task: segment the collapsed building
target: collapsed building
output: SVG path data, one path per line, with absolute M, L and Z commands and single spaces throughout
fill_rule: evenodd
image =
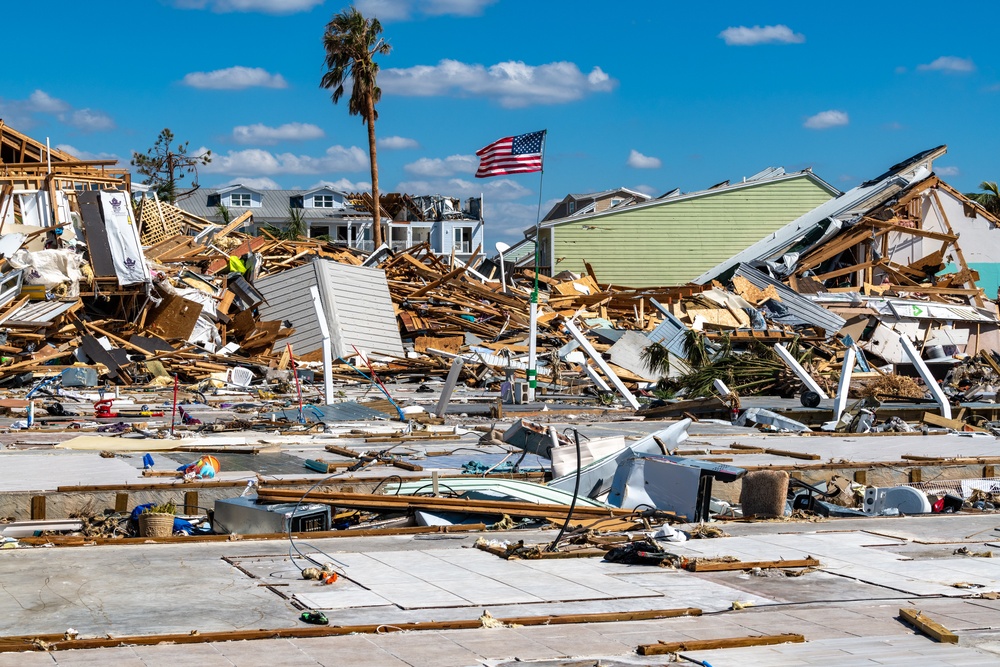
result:
M 859 605 L 857 597 L 976 608 L 1000 593 L 1000 573 L 969 551 L 986 547 L 1000 500 L 995 439 L 1000 433 L 1000 369 L 991 246 L 997 219 L 933 175 L 944 146 L 922 153 L 843 194 L 810 173 L 769 170 L 743 182 L 647 201 L 615 191 L 565 199 L 586 209 L 542 228 L 551 245 L 536 268 L 518 250 L 482 262 L 482 209 L 450 198 L 387 195 L 379 202 L 390 231 L 386 249 L 360 246 L 373 207 L 364 193 L 286 192 L 278 208 L 340 209 L 350 231 L 285 238 L 239 186 L 213 193 L 232 215 L 171 205 L 149 194 L 133 199 L 128 174 L 107 163 L 74 160 L 4 126 L 0 151 L 0 351 L 0 419 L 5 475 L 0 477 L 0 532 L 10 552 L 1 652 L 134 647 L 243 640 L 321 641 L 393 630 L 507 632 L 519 626 L 626 622 L 665 633 L 673 616 L 748 619 L 737 631 L 758 633 L 759 610 L 779 599 L 797 605 Z M 693 221 L 725 201 L 758 198 L 774 203 L 733 247 L 702 253 L 680 281 L 663 272 L 630 285 L 596 250 L 573 256 L 561 240 L 669 211 Z M 178 602 L 167 609 L 156 596 L 101 596 L 109 571 L 143 590 L 169 590 Z M 807 641 L 801 634 L 713 639 L 715 647 Z M 526 390 L 532 343 L 538 347 L 538 394 L 532 403 Z M 688 651 L 690 641 L 639 645 L 640 655 Z M 436 245 L 435 224 L 472 228 Z M 867 530 L 812 524 L 839 518 L 866 521 Z M 538 285 L 537 338 L 532 342 L 528 305 Z M 951 514 L 952 528 L 902 515 Z M 874 617 L 864 615 L 849 627 L 853 643 Z M 689 251 L 705 241 L 686 233 L 674 244 Z M 785 613 L 775 622 L 797 631 L 805 622 Z M 926 617 L 913 613 L 900 615 L 929 633 Z M 37 584 L 28 570 L 62 572 Z M 775 589 L 741 589 L 773 576 Z M 64 548 L 84 546 L 71 567 Z M 753 205 L 731 214 L 753 222 Z M 778 205 L 789 189 L 797 193 L 792 206 Z M 204 581 L 225 581 L 225 596 Z

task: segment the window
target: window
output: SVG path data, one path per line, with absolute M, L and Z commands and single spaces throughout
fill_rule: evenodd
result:
M 454 230 L 454 248 L 456 252 L 468 254 L 472 252 L 472 233 L 473 231 L 471 227 L 456 227 Z
M 571 201 L 569 202 L 568 203 L 568 214 L 573 214 L 576 210 L 576 203 L 575 201 Z
M 623 199 L 619 198 L 613 198 L 610 203 L 610 207 L 614 207 L 622 203 Z
M 251 207 L 251 195 L 246 193 L 242 194 L 230 194 L 230 206 L 234 207 L 249 208 Z
M 417 245 L 422 243 L 426 243 L 430 241 L 430 233 L 431 229 L 428 227 L 418 227 L 414 226 L 411 231 L 412 233 L 412 245 Z
M 309 234 L 310 238 L 315 238 L 323 236 L 329 237 L 330 233 L 330 229 L 329 226 L 317 225 L 312 225 L 309 230 Z
M 313 202 L 315 208 L 334 208 L 335 204 L 334 197 L 333 195 L 313 195 Z

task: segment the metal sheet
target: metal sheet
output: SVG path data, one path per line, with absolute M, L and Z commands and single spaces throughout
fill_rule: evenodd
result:
M 35 301 L 26 304 L 9 315 L 1 323 L 6 326 L 20 327 L 42 326 L 52 321 L 71 308 L 76 305 L 77 301 Z
M 781 298 L 782 303 L 788 310 L 792 314 L 803 321 L 822 328 L 828 336 L 834 335 L 843 327 L 846 322 L 844 318 L 800 295 L 788 287 L 746 264 L 740 264 L 737 268 L 735 274 L 744 277 L 759 289 L 763 290 L 772 285 L 777 291 Z

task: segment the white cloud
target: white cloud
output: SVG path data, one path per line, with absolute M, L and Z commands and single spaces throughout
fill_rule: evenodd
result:
M 207 72 L 191 72 L 184 76 L 182 83 L 188 86 L 200 89 L 233 90 L 245 89 L 251 87 L 284 88 L 288 86 L 287 82 L 281 74 L 272 74 L 261 68 L 254 68 L 242 66 L 233 67 Z
M 511 245 L 523 239 L 525 229 L 534 226 L 536 221 L 537 209 L 536 204 L 523 204 L 512 202 L 493 202 L 487 197 L 484 210 L 485 230 L 488 239 L 485 254 L 492 256 L 494 252 L 494 243 L 499 240 L 504 241 Z M 543 215 L 552 207 L 542 208 Z
M 806 119 L 803 126 L 810 129 L 826 129 L 839 126 L 846 126 L 849 122 L 849 117 L 846 112 L 837 110 L 827 110 L 816 114 Z
M 488 203 L 492 201 L 508 201 L 515 200 L 530 194 L 530 190 L 512 180 L 503 178 L 496 178 L 473 182 L 459 178 L 445 179 L 417 180 L 400 182 L 396 187 L 395 191 L 418 195 L 439 194 L 461 198 L 472 197 L 477 197 L 484 193 Z
M 952 177 L 960 175 L 960 171 L 959 167 L 955 166 L 939 166 L 934 168 L 934 172 L 939 176 L 950 176 Z
M 209 9 L 217 13 L 240 12 L 256 12 L 272 14 L 289 14 L 308 11 L 317 6 L 323 4 L 324 0 L 173 0 L 173 6 L 182 9 Z
M 53 97 L 38 88 L 28 97 L 28 105 L 33 111 L 53 114 L 66 112 L 71 109 L 70 105 L 64 101 Z
M 115 160 L 123 163 L 123 159 L 118 155 L 113 153 L 101 152 L 96 153 L 80 149 L 68 144 L 59 144 L 52 147 L 55 149 L 69 154 L 81 160 Z
M 396 95 L 425 97 L 436 96 L 483 97 L 497 101 L 502 106 L 508 108 L 524 107 L 536 104 L 559 104 L 578 100 L 589 94 L 612 91 L 618 83 L 596 66 L 587 76 L 572 62 L 556 62 L 532 67 L 520 61 L 507 61 L 488 67 L 446 59 L 433 66 L 423 65 L 406 68 L 392 68 L 381 71 L 379 82 L 383 92 Z
M 18 128 L 27 129 L 35 124 L 37 114 L 53 115 L 61 122 L 86 132 L 109 130 L 114 128 L 115 124 L 111 117 L 103 112 L 89 108 L 75 109 L 67 102 L 57 98 L 37 88 L 24 100 L 8 100 L 0 99 L 0 116 L 8 125 Z
M 966 73 L 975 71 L 976 67 L 974 63 L 971 59 L 966 59 L 954 56 L 942 56 L 929 63 L 916 66 L 918 71 L 939 71 L 947 73 Z
M 282 189 L 280 185 L 271 178 L 263 177 L 250 178 L 242 177 L 238 177 L 229 180 L 218 187 L 223 187 L 233 185 L 242 185 L 259 190 L 277 190 Z
M 758 26 L 748 27 L 744 26 L 730 27 L 722 31 L 718 36 L 724 40 L 728 46 L 752 46 L 762 44 L 792 44 L 805 42 L 805 36 L 800 33 L 796 33 L 786 26 L 781 24 L 770 26 Z
M 662 162 L 660 158 L 645 155 L 632 148 L 627 161 L 627 166 L 637 169 L 653 169 L 662 167 Z
M 308 188 L 310 190 L 322 187 L 328 187 L 338 191 L 347 193 L 356 192 L 363 192 L 371 190 L 371 183 L 367 181 L 359 181 L 355 182 L 345 178 L 342 178 L 335 181 L 323 180 L 316 182 Z
M 898 131 L 904 129 L 904 126 L 900 122 L 896 121 L 892 121 L 882 125 L 883 129 L 890 131 Z
M 498 0 L 356 0 L 354 6 L 366 16 L 374 16 L 383 21 L 391 21 L 408 20 L 420 15 L 431 16 L 453 15 L 458 16 L 480 16 L 486 7 L 493 4 Z
M 389 150 L 414 149 L 419 147 L 419 143 L 414 139 L 397 136 L 380 137 L 377 141 L 378 148 Z
M 474 155 L 453 155 L 443 159 L 435 158 L 421 158 L 414 162 L 404 166 L 405 171 L 418 176 L 429 177 L 447 177 L 463 173 L 474 174 L 478 166 L 478 158 Z
M 641 184 L 630 187 L 630 189 L 647 195 L 651 197 L 655 196 L 663 190 L 646 184 Z
M 231 135 L 237 143 L 245 144 L 254 143 L 270 145 L 283 141 L 302 141 L 322 138 L 325 134 L 321 128 L 313 124 L 293 122 L 274 127 L 267 126 L 260 123 L 247 126 L 235 126 Z
M 105 131 L 113 129 L 116 127 L 115 123 L 112 118 L 105 113 L 87 108 L 73 111 L 65 120 L 65 122 L 83 131 L 89 132 L 96 131 Z
M 292 153 L 274 153 L 261 149 L 248 149 L 228 152 L 224 154 L 213 153 L 212 162 L 200 169 L 209 173 L 233 174 L 243 176 L 261 176 L 283 174 L 317 174 L 335 171 L 360 171 L 369 169 L 368 153 L 355 146 L 347 147 L 336 145 L 328 148 L 322 156 L 297 155 Z M 198 155 L 205 151 L 203 147 L 191 154 Z

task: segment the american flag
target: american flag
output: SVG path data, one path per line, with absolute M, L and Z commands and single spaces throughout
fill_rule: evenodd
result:
M 502 138 L 481 149 L 476 153 L 480 158 L 480 163 L 476 174 L 476 178 L 482 178 L 507 174 L 537 172 L 542 170 L 542 143 L 545 134 L 545 130 L 521 135 Z

